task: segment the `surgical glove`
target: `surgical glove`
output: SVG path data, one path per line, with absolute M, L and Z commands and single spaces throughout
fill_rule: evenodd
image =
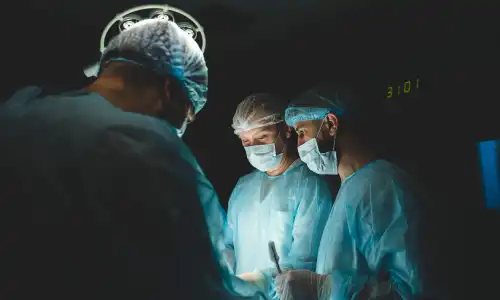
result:
M 329 299 L 330 295 L 330 280 L 328 275 L 322 275 L 306 270 L 293 270 L 277 275 L 275 281 L 276 291 L 281 300 L 304 300 L 325 299 Z
M 257 286 L 257 287 L 266 292 L 269 290 L 269 283 L 267 278 L 261 272 L 255 271 L 256 272 L 251 272 L 243 273 L 236 276 L 239 277 L 239 278 Z

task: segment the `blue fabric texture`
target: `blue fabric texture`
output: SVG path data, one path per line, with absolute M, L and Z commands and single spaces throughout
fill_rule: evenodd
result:
M 293 127 L 298 122 L 309 120 L 320 120 L 324 118 L 326 114 L 331 113 L 335 114 L 337 116 L 343 116 L 346 114 L 358 109 L 356 106 L 358 103 L 357 99 L 348 87 L 334 83 L 328 82 L 322 82 L 292 99 L 288 107 L 285 112 L 285 120 L 288 125 Z
M 241 178 L 234 189 L 229 201 L 228 216 L 227 252 L 225 257 L 230 269 L 236 274 L 258 271 L 264 274 L 270 280 L 270 289 L 269 293 L 272 298 L 277 299 L 272 276 L 278 273 L 269 256 L 268 245 L 269 241 L 274 241 L 280 260 L 281 269 L 302 269 L 315 270 L 317 253 L 324 226 L 332 207 L 332 197 L 328 186 L 322 178 L 309 170 L 305 164 L 298 159 L 286 172 L 279 176 L 269 176 L 265 172 L 255 171 Z
M 412 299 L 422 293 L 419 258 L 417 254 L 418 233 L 417 228 L 418 212 L 415 205 L 418 197 L 418 191 L 406 173 L 393 164 L 383 160 L 377 160 L 363 167 L 344 180 L 339 191 L 324 231 L 319 250 L 316 272 L 320 274 L 331 274 L 331 300 L 352 299 L 371 278 L 376 278 L 383 273 L 388 274 L 396 289 L 403 299 Z
M 11 271 L 13 283 L 27 285 L 18 288 L 28 291 L 36 288 L 39 294 L 49 293 L 53 299 L 69 299 L 76 288 L 82 293 L 98 292 L 100 296 L 109 298 L 178 299 L 266 299 L 265 295 L 226 272 L 218 263 L 218 253 L 213 249 L 210 239 L 216 247 L 224 244 L 223 229 L 226 219 L 215 192 L 188 148 L 177 136 L 174 128 L 165 121 L 142 115 L 121 111 L 96 93 L 80 91 L 40 97 L 41 88 L 29 87 L 19 91 L 8 101 L 0 107 L 0 137 L 2 142 L 0 163 L 4 180 L 0 183 L 0 193 L 3 203 L 1 217 L 18 242 L 10 243 L 6 253 L 13 253 L 9 264 L 2 267 Z M 18 270 L 28 270 L 34 280 L 30 280 Z M 85 298 L 95 298 L 96 294 L 85 294 Z M 8 236 L 2 235 L 2 240 L 10 240 Z

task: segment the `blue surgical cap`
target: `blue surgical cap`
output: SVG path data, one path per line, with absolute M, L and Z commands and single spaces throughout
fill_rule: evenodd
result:
M 309 120 L 322 120 L 328 113 L 332 113 L 338 116 L 343 116 L 350 109 L 353 98 L 350 90 L 345 87 L 334 83 L 324 82 L 301 94 L 292 100 L 285 112 L 285 121 L 289 126 L 293 126 L 298 122 Z
M 177 79 L 181 83 L 194 107 L 195 113 L 198 113 L 203 108 L 207 100 L 208 80 L 208 71 L 203 54 L 196 41 L 174 23 L 169 21 L 154 19 L 149 19 L 140 21 L 127 30 L 122 32 L 111 40 L 101 57 L 101 66 L 106 62 L 112 60 L 128 60 L 140 64 L 158 74 L 164 76 L 171 76 Z M 134 52 L 141 56 L 146 58 L 147 62 L 142 61 L 138 62 L 128 57 L 117 57 L 123 52 Z

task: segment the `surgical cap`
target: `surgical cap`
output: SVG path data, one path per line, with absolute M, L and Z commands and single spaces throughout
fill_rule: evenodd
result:
M 129 29 L 121 33 L 110 41 L 101 58 L 101 66 L 106 62 L 112 60 L 122 60 L 134 62 L 143 66 L 162 76 L 171 76 L 177 79 L 181 83 L 194 107 L 195 113 L 198 113 L 204 106 L 207 100 L 208 80 L 208 71 L 203 54 L 197 43 L 185 32 L 174 23 L 169 21 L 148 19 L 139 22 Z M 120 57 L 122 52 L 133 52 L 145 58 L 145 61 L 137 61 L 128 57 Z
M 262 93 L 254 94 L 247 97 L 239 104 L 233 117 L 233 121 L 232 125 L 235 134 L 239 134 L 241 132 L 248 131 L 257 128 L 273 125 L 284 121 L 284 112 L 286 108 L 286 103 L 282 101 L 283 100 L 270 94 Z
M 288 108 L 286 109 L 285 116 L 286 123 L 290 126 L 294 126 L 295 123 L 307 120 L 322 120 L 328 113 L 332 113 L 338 116 L 342 116 L 354 108 L 353 104 L 355 103 L 353 94 L 351 92 L 346 86 L 342 86 L 338 84 L 328 82 L 324 82 L 301 94 L 292 100 Z

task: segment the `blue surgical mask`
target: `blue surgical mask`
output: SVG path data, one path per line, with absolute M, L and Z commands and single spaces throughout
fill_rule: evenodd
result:
M 270 144 L 252 146 L 244 147 L 247 157 L 251 165 L 260 171 L 264 172 L 277 168 L 282 159 L 284 153 L 276 154 L 276 147 L 274 142 Z
M 178 134 L 179 138 L 183 138 L 182 137 L 185 132 L 187 128 L 188 122 L 188 118 L 185 118 L 180 128 L 176 128 L 177 136 Z
M 307 164 L 308 168 L 312 171 L 318 174 L 325 175 L 338 175 L 338 171 L 337 164 L 338 166 L 337 155 L 335 149 L 335 141 L 336 137 L 334 137 L 333 147 L 332 151 L 321 153 L 318 146 L 317 139 L 323 125 L 324 119 L 315 138 L 313 138 L 298 147 L 299 156 L 303 162 Z

